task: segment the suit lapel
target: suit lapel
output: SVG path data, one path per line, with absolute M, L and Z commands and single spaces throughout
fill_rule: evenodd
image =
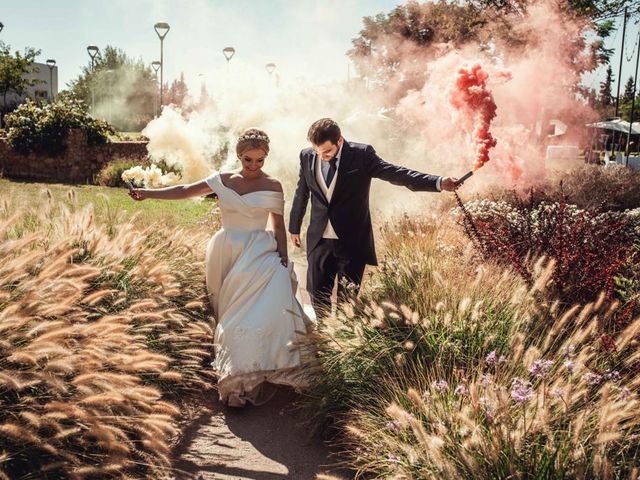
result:
M 338 168 L 335 181 L 336 183 L 333 192 L 332 196 L 331 201 L 335 200 L 337 196 L 339 196 L 344 188 L 347 177 L 344 173 L 348 170 L 348 166 L 350 162 L 352 153 L 351 148 L 346 140 L 343 140 L 343 145 Z
M 328 201 L 317 180 L 315 171 L 317 158 L 317 154 L 315 152 L 311 155 L 311 159 L 309 163 L 309 176 L 311 181 L 310 185 L 315 189 L 317 196 L 324 204 L 328 205 Z

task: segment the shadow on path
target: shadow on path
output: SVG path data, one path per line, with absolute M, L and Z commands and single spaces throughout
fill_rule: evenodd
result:
M 216 392 L 210 392 L 212 399 L 206 402 L 202 414 L 187 427 L 183 437 L 173 450 L 175 478 L 201 480 L 230 479 L 271 480 L 281 479 L 302 480 L 314 480 L 317 474 L 324 473 L 342 479 L 352 478 L 344 470 L 338 471 L 330 465 L 335 462 L 326 446 L 319 437 L 309 437 L 309 429 L 305 427 L 299 412 L 293 411 L 293 403 L 298 397 L 288 388 L 279 388 L 277 395 L 262 407 L 249 406 L 240 409 L 225 407 L 218 401 Z

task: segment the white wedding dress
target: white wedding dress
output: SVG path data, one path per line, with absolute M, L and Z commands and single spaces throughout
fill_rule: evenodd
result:
M 223 227 L 209 241 L 206 252 L 206 286 L 216 320 L 214 341 L 215 357 L 212 366 L 217 374 L 220 399 L 232 406 L 242 406 L 248 401 L 257 405 L 268 400 L 274 384 L 289 385 L 297 389 L 304 387 L 305 383 L 300 366 L 303 352 L 295 343 L 312 325 L 296 298 L 297 281 L 291 265 L 284 267 L 276 250 L 276 241 L 273 231 L 265 230 L 270 212 L 284 215 L 284 193 L 271 191 L 258 191 L 241 195 L 223 184 L 219 172 L 204 179 L 218 198 Z

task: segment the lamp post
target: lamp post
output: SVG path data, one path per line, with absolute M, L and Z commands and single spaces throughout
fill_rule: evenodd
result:
M 92 109 L 92 115 L 95 114 L 95 107 L 94 84 L 94 77 L 93 79 L 94 69 L 95 65 L 94 64 L 95 59 L 99 52 L 99 47 L 91 45 L 87 47 L 87 51 L 91 59 L 91 69 L 92 73 L 91 80 L 91 87 Z
M 164 22 L 159 22 L 154 25 L 154 29 L 158 36 L 160 40 L 161 45 L 160 54 L 160 109 L 161 109 L 163 98 L 163 41 L 167 34 L 170 28 L 169 24 Z
M 50 84 L 49 82 L 50 90 L 50 96 L 52 102 L 54 99 L 53 88 L 52 77 L 52 73 L 56 63 L 55 59 L 48 59 L 47 58 L 46 63 L 50 70 Z
M 229 63 L 231 59 L 234 55 L 236 50 L 232 47 L 227 47 L 223 49 L 223 54 L 227 62 L 227 73 L 229 70 Z
M 265 68 L 271 78 L 274 71 L 275 71 L 276 67 L 277 66 L 273 63 L 269 63 L 265 65 Z
M 115 73 L 113 69 L 109 69 L 105 71 L 105 77 L 109 85 L 109 119 L 108 121 L 111 125 L 113 122 L 113 91 L 114 79 L 113 77 Z
M 157 84 L 158 81 L 158 70 L 159 70 L 161 66 L 161 62 L 159 61 L 153 61 L 151 64 L 153 69 L 155 73 L 155 78 Z M 160 107 L 159 105 L 158 108 L 156 111 L 156 115 L 160 114 L 159 113 Z M 156 97 L 157 95 L 157 89 L 156 91 Z
M 628 166 L 629 162 L 630 152 L 630 143 L 631 137 L 633 130 L 633 123 L 635 107 L 636 89 L 637 88 L 638 72 L 640 64 L 640 35 L 638 36 L 637 55 L 634 79 L 634 84 L 632 98 L 630 117 L 630 123 L 628 133 L 626 146 L 625 151 L 626 157 L 625 162 L 625 166 Z

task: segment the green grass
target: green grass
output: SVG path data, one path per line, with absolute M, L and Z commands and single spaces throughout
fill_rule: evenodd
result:
M 47 188 L 56 200 L 69 202 L 67 195 L 70 190 L 74 191 L 77 199 L 78 206 L 82 207 L 90 203 L 94 204 L 96 215 L 99 219 L 112 222 L 121 211 L 125 222 L 135 214 L 139 214 L 135 223 L 143 227 L 155 223 L 163 225 L 203 229 L 198 223 L 206 218 L 208 213 L 216 204 L 210 200 L 206 199 L 202 201 L 190 200 L 171 201 L 147 200 L 140 202 L 136 202 L 129 197 L 126 189 L 86 185 L 73 185 L 37 183 L 14 181 L 0 178 L 0 199 L 6 198 L 16 205 L 39 207 L 46 198 Z

